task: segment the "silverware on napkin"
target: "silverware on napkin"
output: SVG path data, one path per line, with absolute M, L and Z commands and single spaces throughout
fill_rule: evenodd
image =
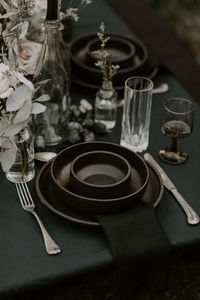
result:
M 61 251 L 60 247 L 58 246 L 49 234 L 43 224 L 36 212 L 35 209 L 35 205 L 32 198 L 27 185 L 26 182 L 17 182 L 16 185 L 17 192 L 23 209 L 33 214 L 37 221 L 41 229 L 44 240 L 45 246 L 45 248 L 48 254 L 51 255 L 59 254 Z
M 187 222 L 192 225 L 198 224 L 200 221 L 200 219 L 198 215 L 191 206 L 190 206 L 179 192 L 173 183 L 166 174 L 164 170 L 163 170 L 149 153 L 145 153 L 144 156 L 145 160 L 149 161 L 157 170 L 160 174 L 163 181 L 164 186 L 172 193 L 180 205 L 183 209 L 187 217 Z

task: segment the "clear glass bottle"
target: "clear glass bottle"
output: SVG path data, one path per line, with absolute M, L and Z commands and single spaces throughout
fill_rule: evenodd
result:
M 7 173 L 6 171 L 6 176 L 9 181 L 14 182 L 25 181 L 25 182 L 29 181 L 33 178 L 35 174 L 34 155 L 34 141 L 31 134 L 28 130 L 28 129 L 25 128 L 18 133 L 18 134 L 13 137 L 12 138 L 15 143 L 17 147 L 17 151 L 15 161 L 11 168 Z
M 67 132 L 66 127 L 68 122 L 69 112 L 70 99 L 69 84 L 69 75 L 66 70 L 63 63 L 59 40 L 60 42 L 59 20 L 45 20 L 44 26 L 45 28 L 45 40 L 43 46 L 41 57 L 40 59 L 34 75 L 34 82 L 39 82 L 43 80 L 50 79 L 50 81 L 42 86 L 37 92 L 38 96 L 44 94 L 49 94 L 50 98 L 50 101 L 45 102 L 46 106 L 46 110 L 44 113 L 40 114 L 34 119 L 36 127 L 36 136 L 38 131 L 38 133 L 43 135 L 47 146 L 51 146 L 56 145 L 65 141 Z
M 107 129 L 111 129 L 115 126 L 116 122 L 117 112 L 117 95 L 118 97 L 116 90 L 113 88 L 112 81 L 103 81 L 103 83 L 101 89 L 96 93 L 95 104 L 95 122 L 101 122 L 105 124 Z

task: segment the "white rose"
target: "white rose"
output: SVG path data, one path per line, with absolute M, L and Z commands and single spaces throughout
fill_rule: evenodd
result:
M 6 75 L 6 74 L 9 70 L 9 67 L 3 63 L 0 63 L 0 98 L 6 98 L 13 92 L 13 88 L 11 87 L 11 83 L 9 79 Z
M 15 50 L 17 57 L 18 63 L 20 68 L 26 72 L 28 74 L 34 74 L 41 50 L 42 45 L 39 43 L 38 43 L 25 39 L 21 41 L 20 53 L 19 51 L 18 53 L 18 49 L 16 45 Z

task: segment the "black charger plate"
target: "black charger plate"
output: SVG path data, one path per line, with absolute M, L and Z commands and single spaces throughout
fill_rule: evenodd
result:
M 51 167 L 51 175 L 54 183 L 54 187 L 57 191 L 57 195 L 70 206 L 74 208 L 90 214 L 96 213 L 113 213 L 119 211 L 125 210 L 131 207 L 139 200 L 144 193 L 148 183 L 149 175 L 148 169 L 142 158 L 137 154 L 130 150 L 115 143 L 94 141 L 95 142 L 84 142 L 70 146 L 59 153 L 52 162 Z M 113 197 L 109 195 L 103 199 L 98 197 L 98 193 L 95 193 L 95 197 L 82 196 L 77 189 L 74 193 L 70 186 L 70 167 L 72 162 L 80 155 L 89 151 L 107 151 L 122 156 L 129 164 L 131 171 L 131 178 L 123 196 Z
M 101 225 L 90 215 L 77 210 L 73 209 L 66 204 L 63 200 L 58 198 L 55 192 L 53 181 L 51 177 L 51 161 L 43 166 L 38 175 L 36 181 L 36 188 L 39 198 L 44 205 L 53 212 L 58 215 L 68 220 L 69 221 L 78 223 L 84 225 L 97 226 Z M 149 170 L 149 180 L 146 191 L 141 200 L 155 207 L 158 205 L 163 195 L 164 187 L 160 176 L 153 166 L 150 163 L 146 162 Z

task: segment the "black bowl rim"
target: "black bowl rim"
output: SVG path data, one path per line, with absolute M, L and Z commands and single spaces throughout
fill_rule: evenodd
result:
M 64 152 L 74 148 L 81 144 L 88 144 L 88 145 L 92 143 L 93 145 L 94 143 L 109 144 L 114 146 L 118 145 L 117 146 L 124 148 L 124 147 L 115 143 L 105 142 L 98 141 L 96 142 L 84 142 L 70 146 L 58 153 L 58 154 L 53 160 L 52 158 L 51 169 L 51 176 L 55 185 L 56 185 L 63 191 L 68 193 L 74 197 L 78 197 L 80 199 L 78 200 L 83 200 L 100 203 L 106 203 L 119 202 L 128 198 L 126 197 L 131 197 L 135 196 L 141 192 L 147 186 L 149 178 L 149 170 L 144 160 L 136 153 L 132 151 L 130 152 L 134 153 L 137 157 L 143 164 L 146 172 L 146 179 L 144 183 L 138 190 L 131 194 L 117 198 L 107 198 L 103 199 L 97 198 L 91 198 L 78 195 L 65 188 L 58 183 L 54 175 L 53 169 L 54 167 L 55 162 L 57 161 Z M 129 149 L 125 148 L 127 151 L 131 151 Z
M 120 35 L 110 33 L 109 36 L 114 37 L 118 37 L 127 38 L 128 40 L 132 40 L 136 42 L 142 49 L 144 53 L 143 59 L 142 59 L 138 65 L 133 66 L 129 68 L 123 68 L 118 70 L 117 74 L 123 74 L 129 72 L 133 70 L 137 70 L 137 68 L 142 66 L 147 61 L 148 57 L 148 51 L 144 44 L 137 39 L 134 39 L 134 38 L 130 36 Z M 89 66 L 82 63 L 78 60 L 76 58 L 73 54 L 72 56 L 72 49 L 75 44 L 79 41 L 91 37 L 93 38 L 96 35 L 91 33 L 90 34 L 82 35 L 76 38 L 71 42 L 70 47 L 70 55 L 71 59 L 75 64 L 79 66 L 83 69 L 86 69 L 91 72 L 95 72 L 99 74 L 101 74 L 101 70 L 97 69 L 98 68 L 93 68 Z
M 131 59 L 134 55 L 136 51 L 136 49 L 134 45 L 127 39 L 122 37 L 118 37 L 113 35 L 111 37 L 112 41 L 117 41 L 125 44 L 130 48 L 130 52 L 126 54 L 128 55 L 127 56 L 121 59 L 119 59 L 114 62 L 115 64 L 119 64 Z M 95 43 L 100 42 L 98 38 L 97 37 L 92 39 L 86 44 L 85 49 L 86 55 L 88 55 L 92 60 L 96 60 L 95 59 L 91 52 L 90 47 Z
M 76 181 L 80 183 L 86 187 L 90 187 L 100 189 L 104 189 L 113 188 L 122 184 L 130 177 L 131 173 L 131 168 L 129 162 L 122 156 L 116 153 L 108 151 L 99 150 L 95 150 L 93 151 L 89 151 L 81 154 L 76 157 L 72 162 L 70 167 L 70 171 L 71 171 L 73 176 L 76 180 Z M 114 156 L 120 159 L 127 167 L 127 171 L 125 176 L 120 180 L 112 184 L 102 185 L 97 185 L 86 182 L 85 182 L 79 178 L 74 170 L 74 165 L 77 161 L 79 159 L 84 156 L 89 154 L 89 155 L 95 153 L 99 153 L 112 155 L 114 158 Z

